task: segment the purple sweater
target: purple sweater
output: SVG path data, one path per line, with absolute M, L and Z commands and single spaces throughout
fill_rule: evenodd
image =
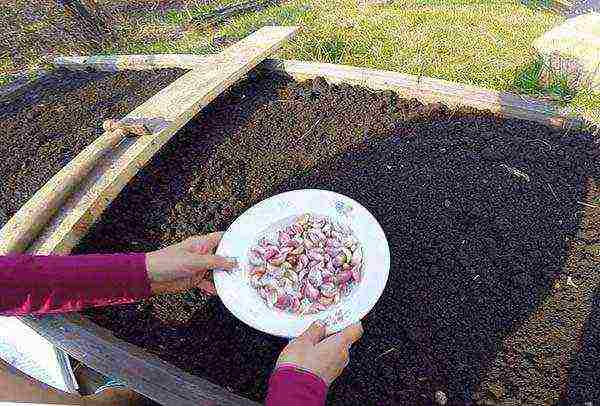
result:
M 0 315 L 11 316 L 77 311 L 90 307 L 130 303 L 146 298 L 151 295 L 151 286 L 147 275 L 145 254 L 117 254 L 111 255 L 53 256 L 10 255 L 0 258 Z M 324 406 L 328 387 L 322 379 L 311 373 L 299 370 L 288 364 L 276 369 L 270 378 L 268 395 L 266 401 L 266 406 Z

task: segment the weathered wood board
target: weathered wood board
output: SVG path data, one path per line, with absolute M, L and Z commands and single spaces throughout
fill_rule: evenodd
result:
M 75 57 L 58 57 L 53 60 L 54 66 L 74 70 L 82 70 L 91 69 L 111 72 L 123 70 L 143 70 L 167 68 L 185 68 L 194 69 L 205 63 L 213 63 L 214 55 L 206 56 L 183 54 L 157 54 L 153 55 L 98 55 Z
M 267 60 L 262 64 L 265 68 L 286 73 L 299 80 L 321 77 L 333 83 L 345 83 L 357 85 L 379 90 L 391 90 L 406 98 L 416 98 L 424 102 L 441 102 L 451 106 L 468 106 L 505 114 L 507 116 L 535 121 L 543 124 L 552 125 L 564 128 L 570 128 L 584 124 L 580 118 L 571 117 L 567 111 L 556 106 L 537 99 L 512 93 L 495 91 L 438 79 L 403 74 L 394 72 L 323 63 L 318 63 L 289 60 Z

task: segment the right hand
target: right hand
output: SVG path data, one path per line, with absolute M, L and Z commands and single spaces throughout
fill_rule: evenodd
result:
M 276 367 L 283 364 L 293 365 L 301 369 L 309 371 L 320 377 L 329 385 L 342 373 L 349 360 L 349 350 L 352 344 L 362 337 L 363 331 L 362 324 L 358 322 L 337 333 L 326 338 L 326 326 L 321 321 L 315 321 L 303 334 L 288 344 L 281 353 L 277 362 Z

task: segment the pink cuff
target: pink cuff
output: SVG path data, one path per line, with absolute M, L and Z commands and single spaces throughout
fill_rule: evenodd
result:
M 328 387 L 325 381 L 320 377 L 310 371 L 304 370 L 293 364 L 281 364 L 273 373 L 269 382 L 269 389 L 265 405 L 270 406 L 323 406 L 325 403 Z

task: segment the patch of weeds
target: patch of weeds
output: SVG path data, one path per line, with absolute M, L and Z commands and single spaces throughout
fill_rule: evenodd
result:
M 517 75 L 514 83 L 514 87 L 521 92 L 540 97 L 546 97 L 556 101 L 566 103 L 570 101 L 575 97 L 577 90 L 571 86 L 567 75 L 549 71 L 545 66 L 544 62 L 540 57 L 531 64 L 525 67 L 525 69 Z
M 189 22 L 193 19 L 201 19 L 212 12 L 215 11 L 215 7 L 213 5 L 205 4 L 201 4 L 195 6 L 191 8 L 185 7 L 181 10 L 168 10 L 165 15 L 165 20 L 172 24 L 185 24 Z
M 273 25 L 296 25 L 302 22 L 310 8 L 307 3 L 301 2 L 269 7 L 263 10 L 243 15 L 232 21 L 221 28 L 219 35 L 224 38 L 234 39 L 238 40 L 243 38 L 262 27 Z

